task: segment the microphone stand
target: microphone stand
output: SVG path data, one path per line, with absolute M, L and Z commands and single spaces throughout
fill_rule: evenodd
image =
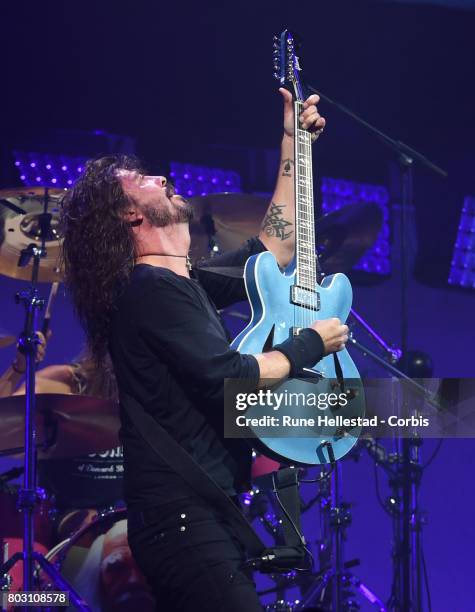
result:
M 393 364 L 398 362 L 402 355 L 402 351 L 397 347 L 391 346 L 371 327 L 367 321 L 352 308 L 351 307 L 350 314 L 360 326 L 362 326 L 365 330 L 373 339 L 377 343 L 384 349 Z
M 359 116 L 347 107 L 327 96 L 307 83 L 308 90 L 319 95 L 320 99 L 333 106 L 371 133 L 396 154 L 401 176 L 401 239 L 400 243 L 401 255 L 401 275 L 400 292 L 401 314 L 401 347 L 403 364 L 407 354 L 408 318 L 407 298 L 408 280 L 408 252 L 406 245 L 407 211 L 412 204 L 413 196 L 413 166 L 416 161 L 438 175 L 446 178 L 448 173 L 432 162 L 425 156 L 399 140 L 395 140 Z M 414 460 L 419 464 L 421 439 L 403 438 L 400 442 L 403 478 L 405 482 L 402 499 L 401 524 L 402 542 L 400 560 L 401 589 L 397 596 L 397 610 L 401 612 L 413 611 L 422 612 L 422 606 L 420 557 L 419 546 L 411 545 L 411 526 L 413 511 L 417 504 L 417 483 L 413 484 Z M 411 568 L 417 567 L 417 577 L 411 579 Z

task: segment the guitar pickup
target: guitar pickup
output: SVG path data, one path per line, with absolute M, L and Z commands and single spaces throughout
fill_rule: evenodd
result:
M 313 310 L 319 311 L 320 307 L 320 296 L 317 292 L 301 287 L 297 285 L 291 285 L 291 291 L 290 300 L 292 304 Z

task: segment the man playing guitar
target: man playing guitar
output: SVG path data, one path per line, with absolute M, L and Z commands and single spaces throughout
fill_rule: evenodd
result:
M 347 340 L 348 328 L 337 319 L 320 320 L 267 353 L 255 355 L 241 354 L 230 348 L 216 309 L 245 298 L 243 281 L 206 272 L 205 266 L 191 273 L 188 264 L 192 207 L 163 176 L 147 176 L 133 158 L 106 157 L 88 163 L 83 174 L 66 196 L 63 206 L 65 272 L 75 307 L 87 335 L 89 347 L 98 364 L 110 352 L 120 392 L 131 396 L 178 441 L 232 499 L 249 483 L 251 452 L 245 441 L 222 438 L 223 378 L 244 378 L 254 381 L 256 388 L 262 379 L 280 379 L 317 362 L 323 355 L 343 349 Z M 150 450 L 123 409 L 121 437 L 124 448 L 124 480 L 129 526 L 129 543 L 137 562 L 153 588 L 158 599 L 167 610 L 252 611 L 261 609 L 252 581 L 239 569 L 246 555 L 227 521 Z M 213 258 L 213 266 L 242 266 L 249 256 L 269 249 L 283 268 L 292 260 L 295 245 L 294 222 L 293 146 L 294 130 L 292 95 L 281 89 L 284 100 L 284 132 L 281 148 L 281 162 L 276 188 L 259 236 L 250 239 L 237 251 Z M 300 117 L 302 127 L 318 135 L 326 123 L 317 110 L 318 96 L 309 96 Z

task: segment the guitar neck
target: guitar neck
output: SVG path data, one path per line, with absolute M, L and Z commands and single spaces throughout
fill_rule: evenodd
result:
M 313 291 L 317 281 L 317 269 L 315 243 L 315 235 L 312 162 L 311 134 L 299 126 L 299 116 L 303 110 L 303 101 L 294 101 L 294 154 L 296 213 L 296 277 L 297 285 Z

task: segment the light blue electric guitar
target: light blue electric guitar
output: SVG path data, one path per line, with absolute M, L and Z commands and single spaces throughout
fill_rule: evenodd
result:
M 352 303 L 352 287 L 347 277 L 340 273 L 327 277 L 318 284 L 318 263 L 316 258 L 312 168 L 311 134 L 300 127 L 298 119 L 305 98 L 299 75 L 299 61 L 295 53 L 293 35 L 285 29 L 274 44 L 274 67 L 281 85 L 291 90 L 294 95 L 295 155 L 294 159 L 296 206 L 296 258 L 293 272 L 282 272 L 274 256 L 269 251 L 250 257 L 245 266 L 245 282 L 252 313 L 250 324 L 235 338 L 232 347 L 243 353 L 252 354 L 260 353 L 296 334 L 316 320 L 337 317 L 343 322 L 347 319 Z M 324 409 L 315 407 L 314 412 L 319 416 L 352 418 L 364 415 L 364 392 L 358 370 L 346 349 L 325 357 L 307 372 L 309 379 L 289 379 L 272 388 L 272 392 L 314 394 L 345 393 L 347 399 L 344 403 Z M 288 428 L 285 437 L 272 437 L 272 429 L 268 430 L 269 435 L 258 434 L 263 452 L 277 459 L 297 464 L 314 465 L 336 460 L 348 453 L 357 441 L 361 428 L 337 424 L 315 426 L 310 432 L 312 437 L 292 437 L 293 432 L 299 436 L 302 427 Z M 248 406 L 246 417 L 259 416 L 263 413 L 258 407 Z M 301 412 L 296 408 L 291 411 L 295 417 L 308 415 L 308 408 Z

